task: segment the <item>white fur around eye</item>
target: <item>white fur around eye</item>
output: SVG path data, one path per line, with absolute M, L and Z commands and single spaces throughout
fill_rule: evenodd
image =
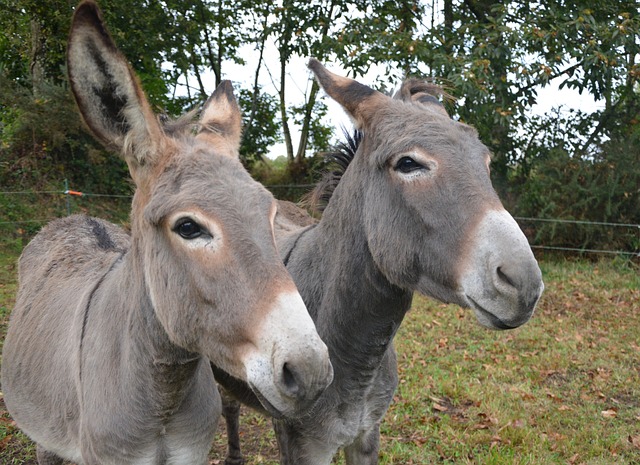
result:
M 427 156 L 420 151 L 416 151 L 406 152 L 399 154 L 392 158 L 391 167 L 392 172 L 403 181 L 408 182 L 419 180 L 432 178 L 435 174 L 439 164 L 432 158 Z M 398 169 L 398 165 L 404 158 L 409 158 L 422 167 L 421 169 L 417 169 L 409 172 L 403 172 Z
M 203 250 L 213 252 L 217 251 L 223 244 L 223 237 L 222 230 L 216 221 L 209 216 L 198 210 L 190 210 L 177 212 L 169 217 L 167 223 L 170 230 L 170 234 L 173 240 L 178 242 L 183 247 L 192 250 Z M 202 235 L 192 239 L 183 238 L 174 230 L 177 223 L 183 219 L 188 219 L 198 224 L 202 230 Z

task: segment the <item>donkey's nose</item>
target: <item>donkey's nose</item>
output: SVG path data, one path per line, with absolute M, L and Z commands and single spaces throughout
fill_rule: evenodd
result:
M 294 368 L 290 364 L 286 362 L 282 368 L 282 374 L 280 382 L 280 386 L 283 392 L 284 392 L 289 396 L 294 398 L 297 397 L 302 388 L 301 387 L 297 376 Z
M 466 259 L 466 269 L 461 278 L 461 288 L 464 293 L 464 301 L 473 308 L 480 323 L 492 328 L 505 329 L 518 327 L 530 319 L 543 289 L 542 274 L 525 236 L 516 222 L 505 210 L 488 211 L 473 232 L 473 246 L 469 255 Z
M 290 290 L 279 295 L 272 304 L 270 310 L 264 317 L 255 334 L 255 350 L 249 353 L 245 363 L 248 384 L 258 393 L 266 409 L 283 416 L 297 417 L 306 413 L 333 379 L 333 368 L 329 359 L 328 349 L 318 334 L 299 293 Z
M 515 288 L 517 288 L 517 285 L 515 281 L 508 275 L 508 270 L 506 273 L 503 266 L 499 266 L 496 268 L 496 272 L 497 282 L 505 283 L 508 286 Z
M 536 263 L 535 267 L 532 263 L 521 262 L 517 260 L 505 260 L 503 263 L 495 268 L 493 282 L 495 289 L 504 296 L 508 296 L 517 301 L 523 312 L 528 312 L 533 310 L 539 298 L 542 291 L 542 281 L 538 277 L 540 273 Z
M 276 383 L 282 394 L 292 399 L 297 405 L 299 410 L 303 411 L 313 404 L 331 382 L 333 378 L 333 367 L 329 360 L 319 353 L 315 356 L 311 355 L 314 360 L 309 360 L 308 352 L 303 358 L 294 357 L 288 361 L 282 364 L 282 369 Z

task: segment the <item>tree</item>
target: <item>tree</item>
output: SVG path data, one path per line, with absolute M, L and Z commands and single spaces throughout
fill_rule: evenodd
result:
M 241 158 L 246 166 L 251 167 L 254 162 L 262 160 L 266 157 L 269 147 L 281 140 L 280 135 L 278 120 L 272 116 L 278 112 L 278 103 L 275 97 L 267 93 L 262 92 L 260 86 L 251 90 L 241 89 L 238 96 L 239 104 L 241 108 L 251 108 L 251 112 L 243 112 L 243 129 L 240 152 Z

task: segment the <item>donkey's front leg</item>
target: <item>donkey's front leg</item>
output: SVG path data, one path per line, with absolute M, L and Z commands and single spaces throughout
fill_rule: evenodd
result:
M 354 443 L 344 448 L 344 452 L 347 465 L 378 465 L 378 460 L 379 446 L 380 440 L 379 423 L 372 428 L 358 437 Z
M 63 465 L 63 459 L 51 452 L 45 449 L 39 444 L 36 447 L 36 456 L 38 465 Z
M 244 465 L 245 461 L 242 455 L 240 444 L 239 428 L 240 416 L 240 403 L 229 395 L 222 387 L 217 386 L 222 398 L 222 414 L 225 420 L 227 435 L 227 439 L 228 449 L 224 464 L 227 465 Z
M 280 465 L 330 465 L 332 459 L 337 451 L 337 447 L 319 439 L 305 434 L 297 425 L 274 419 L 273 421 L 274 429 L 280 452 Z

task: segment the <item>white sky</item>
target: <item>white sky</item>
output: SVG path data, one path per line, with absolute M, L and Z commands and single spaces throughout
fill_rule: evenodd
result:
M 562 107 L 563 112 L 572 109 L 579 110 L 590 113 L 602 107 L 602 103 L 595 102 L 591 95 L 587 93 L 580 94 L 575 90 L 565 88 L 561 90 L 558 87 L 560 77 L 545 87 L 538 88 L 537 103 L 532 109 L 532 113 L 541 115 L 549 112 L 554 108 Z M 311 74 L 306 67 L 306 59 L 296 57 L 288 65 L 287 95 L 290 103 L 300 104 L 304 101 L 306 93 L 310 91 L 311 81 Z M 242 85 L 247 88 L 252 88 L 257 57 L 256 53 L 248 47 L 243 54 L 248 65 L 242 66 L 228 62 L 223 65 L 224 74 L 223 78 L 232 80 L 236 86 Z M 260 82 L 264 90 L 277 95 L 276 85 L 279 78 L 278 59 L 275 50 L 273 43 L 264 54 L 264 66 L 260 75 Z M 341 137 L 341 126 L 351 128 L 351 122 L 340 106 L 321 91 L 319 98 L 328 106 L 328 113 L 325 123 L 334 129 L 334 137 Z M 382 66 L 371 70 L 366 76 L 357 78 L 360 82 L 373 86 L 381 76 L 384 71 Z M 274 146 L 269 155 L 270 159 L 287 153 L 283 143 Z M 204 74 L 203 79 L 207 90 L 210 94 L 214 89 L 214 78 L 212 74 Z M 347 70 L 342 69 L 334 63 L 324 63 L 330 70 L 338 74 L 347 75 Z M 294 150 L 297 146 L 299 138 L 299 132 L 292 127 L 292 135 Z M 271 75 L 267 72 L 266 66 L 272 66 Z M 274 84 L 271 76 L 276 80 Z

